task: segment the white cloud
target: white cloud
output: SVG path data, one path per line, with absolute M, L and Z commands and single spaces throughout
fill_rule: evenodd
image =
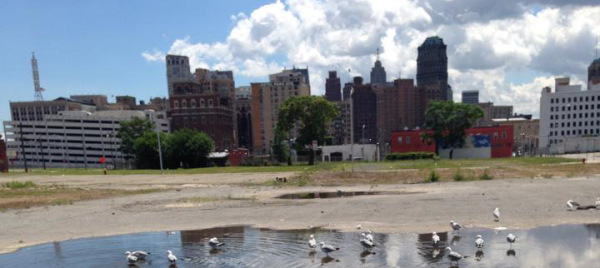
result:
M 151 52 L 145 51 L 141 54 L 147 61 L 151 62 L 160 61 L 164 62 L 165 60 L 165 54 L 162 52 L 155 49 Z
M 233 26 L 227 38 L 213 43 L 191 42 L 194 36 L 176 40 L 168 52 L 189 56 L 192 67 L 233 70 L 235 74 L 265 81 L 267 75 L 292 66 L 309 67 L 313 94 L 322 94 L 327 70 L 337 70 L 345 83 L 348 68 L 353 75 L 361 75 L 368 80 L 377 47 L 382 49 L 381 60 L 388 74 L 388 80 L 398 77 L 415 77 L 417 48 L 429 35 L 440 35 L 448 45 L 449 71 L 451 83 L 457 96 L 463 90 L 479 89 L 482 97 L 500 104 L 515 104 L 515 111 L 536 114 L 541 87 L 553 85 L 553 76 L 568 75 L 579 81 L 585 81 L 585 70 L 594 57 L 593 50 L 595 37 L 600 35 L 600 6 L 588 6 L 594 2 L 587 0 L 564 1 L 508 0 L 510 4 L 473 0 L 457 1 L 435 0 L 349 0 L 345 1 L 323 0 L 287 0 L 265 5 L 247 14 L 241 13 L 231 16 Z M 521 85 L 509 80 L 505 74 L 523 69 L 530 70 L 539 77 L 532 76 Z M 151 62 L 160 53 L 144 52 L 143 56 Z M 530 10 L 531 4 L 540 4 L 541 10 Z

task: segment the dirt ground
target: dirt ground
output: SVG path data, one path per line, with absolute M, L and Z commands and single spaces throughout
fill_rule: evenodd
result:
M 378 181 L 350 186 L 290 186 L 285 184 L 273 186 L 269 183 L 276 177 L 292 177 L 294 173 L 263 173 L 256 174 L 151 175 L 105 176 L 48 176 L 0 177 L 0 183 L 10 181 L 32 181 L 39 185 L 62 185 L 72 187 L 112 189 L 165 189 L 154 193 L 78 202 L 68 205 L 9 210 L 0 213 L 0 252 L 8 252 L 24 246 L 76 238 L 113 235 L 139 232 L 200 229 L 229 225 L 253 225 L 260 227 L 287 229 L 296 229 L 317 226 L 345 231 L 354 231 L 357 224 L 378 233 L 449 231 L 449 221 L 454 220 L 468 227 L 489 227 L 526 228 L 549 225 L 585 223 L 600 223 L 600 210 L 567 212 L 565 203 L 569 198 L 584 204 L 593 204 L 600 193 L 600 176 L 563 178 L 513 179 L 482 181 L 402 184 L 398 183 L 374 184 Z M 339 189 L 345 191 L 389 191 L 395 194 L 323 199 L 297 200 L 277 199 L 280 194 L 308 192 L 334 192 Z M 493 222 L 492 210 L 499 206 L 502 215 L 501 222 Z

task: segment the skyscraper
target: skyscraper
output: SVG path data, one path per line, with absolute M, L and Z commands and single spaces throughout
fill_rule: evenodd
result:
M 337 71 L 329 71 L 329 76 L 326 80 L 325 90 L 326 99 L 333 102 L 342 100 L 341 85 L 340 79 L 337 75 Z
M 370 84 L 362 85 L 362 77 L 355 77 L 352 95 L 352 103 L 353 137 L 355 143 L 365 144 L 376 143 L 377 141 L 377 96 Z
M 461 102 L 463 103 L 470 104 L 478 104 L 479 102 L 479 91 L 477 90 L 469 90 L 467 91 L 463 91 L 462 94 L 462 98 Z
M 588 68 L 588 91 L 593 85 L 600 84 L 600 58 L 598 58 L 593 61 Z
M 417 68 L 417 86 L 431 86 L 433 85 L 438 86 L 441 92 L 441 100 L 452 100 L 452 90 L 448 82 L 448 59 L 446 51 L 447 46 L 444 43 L 442 38 L 435 36 L 431 37 L 428 37 L 418 49 Z
M 377 58 L 373 67 L 372 68 L 370 75 L 370 80 L 372 85 L 379 84 L 385 84 L 386 82 L 386 72 L 379 59 L 379 48 L 377 51 Z

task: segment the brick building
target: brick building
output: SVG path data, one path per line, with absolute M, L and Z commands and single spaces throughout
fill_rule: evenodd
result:
M 352 108 L 354 143 L 366 144 L 377 143 L 377 96 L 371 85 L 372 84 L 362 84 L 362 77 L 355 77 L 352 96 Z
M 7 154 L 5 141 L 2 139 L 2 135 L 0 135 L 0 172 L 8 172 L 8 159 Z
M 329 71 L 329 76 L 326 80 L 325 91 L 326 99 L 329 101 L 334 102 L 341 101 L 342 99 L 341 83 L 336 71 Z

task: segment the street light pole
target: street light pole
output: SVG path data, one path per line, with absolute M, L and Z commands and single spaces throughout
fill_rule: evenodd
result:
M 362 137 L 361 144 L 364 144 L 365 139 L 364 134 L 365 136 L 365 124 L 363 124 L 362 129 Z

